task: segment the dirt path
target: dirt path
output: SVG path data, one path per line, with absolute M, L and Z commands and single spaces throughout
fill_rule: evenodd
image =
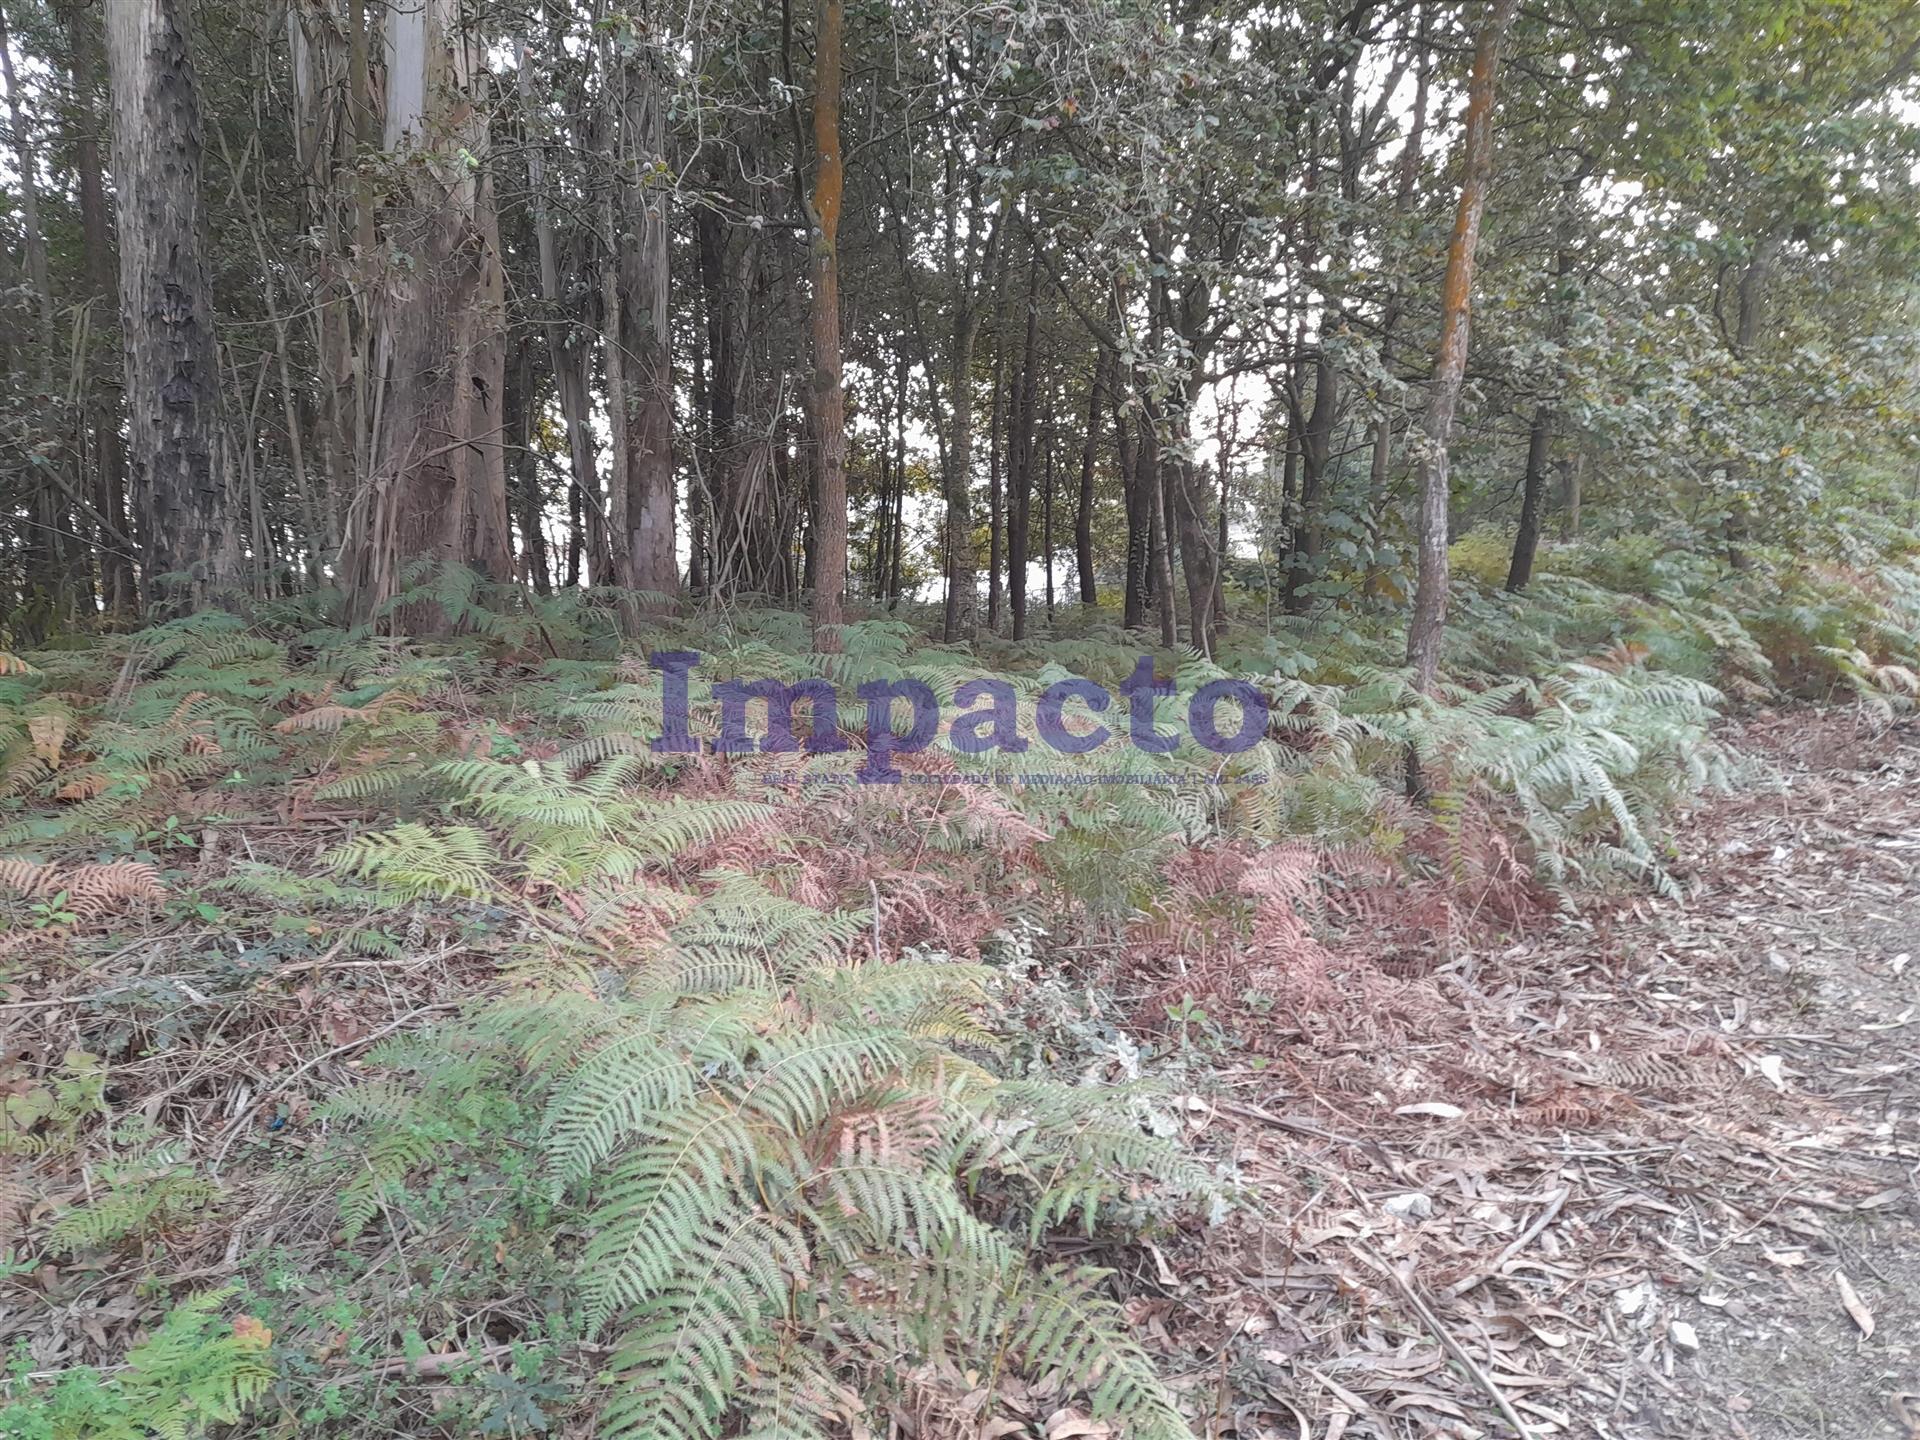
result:
M 1216 1413 L 1212 1429 L 1272 1440 L 1413 1436 L 1592 1436 L 1602 1440 L 1920 1440 L 1920 727 L 1872 735 L 1842 717 L 1762 716 L 1728 737 L 1771 770 L 1776 782 L 1703 807 L 1678 838 L 1694 892 L 1686 901 L 1644 901 L 1529 935 L 1499 952 L 1446 955 L 1418 980 L 1393 985 L 1358 966 L 1341 977 L 1352 1008 L 1336 1035 L 1274 1048 L 1279 1061 L 1222 1066 L 1206 1119 L 1240 1173 L 1264 1192 L 1266 1218 L 1206 1238 L 1201 1278 L 1142 1286 L 1140 1321 L 1162 1346 L 1192 1359 L 1188 1383 Z
M 1780 1056 L 1788 1093 L 1818 1101 L 1787 1123 L 1808 1132 L 1789 1141 L 1798 1151 L 1764 1172 L 1769 1201 L 1749 1229 L 1727 1229 L 1693 1292 L 1701 1345 L 1683 1367 L 1679 1395 L 1638 1391 L 1634 1434 L 1750 1436 L 1754 1438 L 1920 1436 L 1920 1203 L 1920 903 L 1920 737 L 1910 727 L 1886 736 L 1851 735 L 1830 723 L 1797 734 L 1790 718 L 1749 736 L 1776 759 L 1787 787 L 1780 796 L 1704 816 L 1696 836 L 1726 827 L 1702 902 L 1685 923 L 1690 943 L 1738 962 L 1736 996 L 1750 1003 L 1746 1028 Z M 1744 1174 L 1729 1174 L 1721 1184 L 1734 1204 L 1749 1190 Z M 1832 1125 L 1820 1127 L 1821 1105 L 1831 1107 Z

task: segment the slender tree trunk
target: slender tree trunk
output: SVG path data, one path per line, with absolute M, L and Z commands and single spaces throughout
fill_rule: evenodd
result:
M 542 495 L 539 477 L 539 457 L 534 449 L 533 416 L 540 404 L 531 338 L 522 336 L 507 375 L 505 410 L 508 439 L 512 447 L 512 504 L 522 541 L 518 567 L 522 580 L 540 595 L 550 595 L 552 586 L 542 514 Z
M 619 325 L 609 336 L 609 349 L 619 346 L 619 389 L 612 385 L 616 367 L 609 359 L 610 404 L 618 404 L 625 418 L 624 470 L 616 470 L 612 484 L 625 490 L 617 510 L 625 528 L 612 527 L 616 574 L 629 588 L 666 598 L 679 591 L 672 447 L 673 387 L 670 348 L 669 228 L 666 189 L 651 180 L 665 163 L 665 97 L 651 57 L 618 61 L 623 89 L 621 159 L 616 174 L 624 224 L 618 233 L 633 237 L 619 245 L 617 257 Z
M 895 416 L 894 451 L 894 468 L 896 479 L 892 522 L 893 538 L 888 594 L 889 610 L 897 608 L 903 591 L 903 555 L 906 532 L 904 526 L 904 504 L 908 481 L 906 435 L 909 365 L 903 355 L 899 363 L 897 390 L 898 401 Z
M 1505 590 L 1515 593 L 1524 590 L 1531 580 L 1541 532 L 1545 501 L 1547 464 L 1553 433 L 1553 414 L 1550 406 L 1543 404 L 1536 408 L 1531 425 L 1524 477 L 1522 505 Z
M 943 632 L 948 643 L 973 639 L 977 624 L 977 576 L 972 519 L 973 367 L 978 328 L 977 302 L 968 301 L 956 312 L 948 378 L 950 425 L 943 465 L 943 490 L 945 506 L 944 548 L 947 589 Z
M 590 572 L 609 579 L 610 550 L 599 508 L 601 489 L 597 468 L 587 374 L 588 354 L 582 339 L 584 329 L 570 312 L 552 220 L 544 132 L 530 47 L 523 37 L 518 48 L 518 87 L 529 130 L 527 153 L 529 200 L 534 230 L 540 298 L 546 310 L 543 327 L 566 435 L 574 502 L 588 528 L 587 545 L 591 552 Z
M 1089 375 L 1089 400 L 1081 459 L 1079 492 L 1075 518 L 1075 551 L 1080 604 L 1087 607 L 1097 606 L 1096 581 L 1092 533 L 1098 436 L 1101 420 L 1101 398 L 1106 369 L 1104 351 L 1097 359 Z
M 1026 636 L 1035 437 L 1035 411 L 1038 358 L 1036 353 L 1038 307 L 1037 302 L 1038 256 L 1030 259 L 1025 300 L 1025 323 L 1020 373 L 1009 431 L 1008 475 L 1010 484 L 1009 511 L 1008 578 L 1011 638 L 1018 642 Z
M 942 549 L 947 585 L 944 637 L 949 642 L 973 638 L 977 623 L 977 566 L 973 535 L 972 486 L 974 360 L 979 329 L 986 311 L 984 292 L 991 283 L 995 316 L 1004 315 L 1003 294 L 1007 260 L 1006 225 L 1016 206 L 1010 188 L 1003 188 L 998 211 L 986 222 L 984 192 L 976 177 L 967 187 L 969 206 L 965 246 L 956 248 L 956 207 L 952 201 L 959 188 L 952 178 L 953 155 L 949 152 L 949 199 L 946 218 L 947 254 L 960 254 L 961 294 L 954 307 L 947 379 L 950 425 L 942 443 L 943 490 L 947 509 Z M 988 228 L 977 271 L 973 267 L 973 237 L 984 223 Z M 999 571 L 989 550 L 990 617 L 997 620 L 993 597 Z M 1000 368 L 1004 325 L 996 318 L 996 372 Z M 1023 148 L 1021 138 L 1015 138 L 1012 164 L 1018 169 Z M 995 409 L 1001 409 L 998 379 L 995 375 Z
M 344 294 L 338 378 L 348 393 L 336 393 L 336 417 L 342 436 L 351 436 L 351 446 L 339 455 L 343 484 L 336 496 L 343 535 L 373 467 L 377 422 L 386 379 L 379 349 L 380 301 L 366 281 L 377 261 L 377 190 L 374 158 L 381 152 L 381 113 L 372 83 L 373 22 L 367 12 L 367 0 L 348 0 L 349 55 L 348 68 L 351 115 L 344 169 L 355 176 L 351 209 L 361 280 L 358 295 Z M 343 542 L 341 553 L 343 569 L 350 564 Z M 349 407 L 353 423 L 346 423 Z
M 1530 428 L 1522 495 L 1522 505 L 1506 586 L 1507 591 L 1516 593 L 1524 589 L 1532 577 L 1547 499 L 1547 473 L 1555 423 L 1552 401 L 1544 398 L 1537 403 Z M 1569 309 L 1564 286 L 1572 265 L 1564 230 L 1551 267 L 1547 303 L 1550 308 L 1549 337 L 1556 345 L 1564 338 Z M 1563 225 L 1572 204 L 1572 189 L 1569 185 L 1562 217 Z
M 1417 689 L 1431 692 L 1437 676 L 1448 601 L 1449 486 L 1448 445 L 1468 355 L 1472 280 L 1479 233 L 1491 176 L 1494 108 L 1500 50 L 1515 8 L 1515 0 L 1492 0 L 1477 39 L 1464 121 L 1464 176 L 1442 284 L 1441 327 L 1428 402 L 1422 423 L 1423 446 L 1418 463 L 1420 504 L 1418 581 L 1408 632 L 1407 653 Z
M 843 621 L 847 534 L 845 411 L 839 309 L 838 233 L 844 181 L 840 131 L 843 0 L 818 0 L 816 12 L 814 105 L 813 109 L 814 179 L 808 218 L 811 230 L 811 318 L 813 373 L 813 424 L 816 446 L 814 483 L 819 528 L 814 538 L 815 571 L 811 615 L 814 648 L 824 652 L 839 652 L 843 642 L 836 629 Z
M 291 6 L 286 11 L 294 147 L 302 189 L 303 221 L 315 247 L 312 287 L 286 323 L 297 330 L 302 317 L 313 344 L 314 370 L 310 383 L 298 386 L 295 406 L 312 455 L 309 527 L 321 552 L 313 558 L 317 569 L 333 563 L 339 556 L 344 499 L 354 490 L 348 469 L 357 450 L 354 423 L 356 304 L 349 268 L 353 256 L 348 231 L 352 204 L 347 187 L 358 145 L 353 114 L 351 23 L 343 33 L 337 12 Z
M 1363 588 L 1368 595 L 1378 594 L 1384 587 L 1383 568 L 1379 559 L 1388 509 L 1394 420 L 1382 396 L 1380 413 L 1375 421 L 1370 464 L 1367 563 Z M 1428 61 L 1428 10 L 1421 6 L 1416 24 L 1416 81 L 1408 136 L 1398 160 L 1394 212 L 1397 218 L 1412 208 L 1421 163 L 1428 111 L 1430 72 Z M 1404 301 L 1398 281 L 1391 288 L 1380 320 L 1379 358 L 1383 367 L 1392 363 L 1394 337 Z
M 95 327 L 109 324 L 118 313 L 116 259 L 96 124 L 95 95 L 100 73 L 100 43 L 87 7 L 78 0 L 70 0 L 65 8 L 74 95 L 70 140 L 76 174 L 87 290 Z M 106 378 L 89 368 L 86 418 L 92 433 L 93 501 L 101 520 L 99 536 L 102 605 L 109 616 L 122 623 L 131 622 L 139 611 L 128 517 L 118 393 Z
M 200 187 L 203 160 L 199 101 L 183 4 L 178 0 L 115 0 L 107 9 L 107 54 L 114 113 L 114 163 L 129 433 L 129 472 L 145 547 L 149 597 L 156 615 L 167 616 L 202 608 L 239 577 L 225 475 L 217 463 L 219 373 Z
M 584 542 L 582 508 L 582 497 L 578 485 L 569 485 L 568 490 L 568 518 L 565 583 L 569 587 L 576 587 L 582 583 L 582 571 L 584 555 Z
M 1117 467 L 1120 472 L 1126 516 L 1126 545 L 1123 605 L 1123 627 L 1130 631 L 1143 629 L 1151 600 L 1153 529 L 1148 487 L 1141 472 L 1135 428 L 1124 407 L 1123 385 L 1119 382 L 1120 366 L 1118 355 L 1112 355 L 1111 373 L 1117 378 L 1110 396 Z
M 1043 465 L 1043 545 L 1046 607 L 1050 631 L 1053 623 L 1055 608 L 1055 558 L 1053 525 L 1055 477 L 1054 472 L 1055 448 L 1055 419 L 1052 409 L 1053 400 L 1050 393 Z
M 1164 459 L 1157 435 L 1155 418 L 1150 414 L 1143 418 L 1137 462 L 1151 520 L 1151 548 L 1153 600 L 1156 604 L 1162 645 L 1171 650 L 1177 643 L 1177 631 L 1169 513 Z
M 1166 224 L 1157 221 L 1145 228 L 1144 237 L 1155 273 L 1147 291 L 1153 353 L 1163 354 L 1171 336 L 1180 343 L 1175 353 L 1181 376 L 1158 405 L 1150 405 L 1151 435 L 1156 451 L 1154 473 L 1162 495 L 1161 518 L 1170 575 L 1176 564 L 1186 586 L 1190 642 L 1204 654 L 1212 655 L 1212 611 L 1217 561 L 1208 514 L 1211 498 L 1206 481 L 1191 459 L 1192 414 L 1207 346 L 1207 324 L 1212 304 L 1211 282 L 1195 276 L 1177 290 L 1171 280 L 1173 246 Z M 1170 586 L 1163 602 L 1170 612 L 1174 602 Z M 1219 257 L 1231 259 L 1231 245 Z
M 1566 471 L 1564 503 L 1562 513 L 1562 537 L 1569 540 L 1578 538 L 1580 531 L 1582 492 L 1588 461 L 1587 454 L 1583 451 L 1576 454 Z
M 42 394 L 47 403 L 53 400 L 52 369 L 55 340 L 55 304 L 49 273 L 47 248 L 39 212 L 38 147 L 35 143 L 32 125 L 25 116 L 21 93 L 12 58 L 12 37 L 4 10 L 0 7 L 0 75 L 7 89 L 9 119 L 15 146 L 20 215 L 29 280 L 35 296 L 41 322 L 36 355 Z
M 1212 604 L 1216 632 L 1224 630 L 1229 619 L 1226 602 L 1225 576 L 1226 562 L 1230 554 L 1230 523 L 1232 508 L 1232 479 L 1236 457 L 1239 408 L 1236 383 L 1230 383 L 1226 400 L 1219 408 L 1217 420 L 1217 471 L 1218 485 L 1214 574 L 1215 580 Z
M 874 458 L 877 475 L 869 537 L 869 551 L 865 569 L 867 579 L 866 592 L 869 599 L 878 602 L 884 598 L 885 578 L 888 572 L 893 480 L 890 461 L 889 437 L 885 428 L 887 413 L 884 408 L 879 417 L 882 423 L 881 436 Z
M 1006 364 L 1006 308 L 1003 275 L 996 277 L 993 360 L 990 396 L 989 523 L 989 560 L 987 625 L 990 632 L 998 633 L 1004 604 L 1003 566 L 1005 551 L 1005 518 L 1003 458 L 1005 454 L 1008 407 L 1005 402 Z
M 1324 333 L 1314 355 L 1314 406 L 1300 429 L 1300 487 L 1292 549 L 1293 565 L 1287 583 L 1287 611 L 1295 614 L 1304 613 L 1311 601 L 1305 587 L 1315 578 L 1320 550 L 1320 500 L 1331 457 L 1333 432 L 1339 403 L 1340 379 L 1338 369 L 1326 349 Z M 1322 319 L 1323 326 L 1332 315 L 1329 311 Z

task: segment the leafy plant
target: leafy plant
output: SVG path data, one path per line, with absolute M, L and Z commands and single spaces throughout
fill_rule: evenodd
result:
M 413 1071 L 415 1086 L 399 1093 L 383 1082 L 341 1098 L 333 1112 L 362 1117 L 360 1166 L 380 1175 L 444 1164 L 461 1143 L 436 1143 L 427 1115 L 447 1115 L 449 1071 L 465 1087 L 488 1074 L 546 1096 L 542 1144 L 555 1198 L 577 1211 L 587 1242 L 578 1260 L 582 1325 L 615 1343 L 602 1433 L 679 1440 L 716 1435 L 733 1422 L 825 1435 L 842 1403 L 833 1376 L 849 1368 L 883 1391 L 888 1377 L 868 1357 L 903 1354 L 1061 1373 L 1086 1392 L 1094 1412 L 1146 1437 L 1184 1435 L 1184 1423 L 1092 1270 L 1046 1264 L 1034 1246 L 1053 1226 L 1135 1214 L 1149 1178 L 1174 1198 L 1204 1191 L 1207 1178 L 1169 1144 L 1145 1133 L 1125 1093 L 997 1078 L 971 1055 L 990 1040 L 978 1017 L 989 973 L 957 962 L 862 962 L 843 953 L 850 929 L 817 914 L 810 925 L 739 878 L 673 930 L 669 949 L 612 996 L 536 990 L 502 1002 L 464 1026 L 376 1057 Z
M 19 1440 L 194 1440 L 214 1426 L 237 1423 L 276 1377 L 269 1355 L 272 1334 L 246 1314 L 227 1322 L 216 1312 L 238 1292 L 231 1288 L 205 1292 L 173 1307 L 153 1335 L 128 1353 L 124 1368 L 108 1376 L 88 1367 L 69 1371 L 50 1384 L 38 1384 L 24 1397 L 0 1407 L 0 1435 Z

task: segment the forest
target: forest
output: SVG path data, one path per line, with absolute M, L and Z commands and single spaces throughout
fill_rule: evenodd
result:
M 1920 10 L 1905 0 L 827 0 L 0 0 L 0 1438 L 565 1436 L 642 1440 L 1667 1440 L 1920 1439 L 1920 725 Z

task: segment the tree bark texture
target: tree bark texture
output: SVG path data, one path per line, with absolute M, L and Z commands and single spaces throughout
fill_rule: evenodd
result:
M 843 645 L 836 629 L 843 621 L 847 534 L 845 403 L 840 332 L 838 238 L 844 179 L 840 132 L 843 0 L 819 0 L 816 9 L 815 92 L 813 112 L 814 182 L 809 206 L 812 235 L 810 271 L 813 374 L 813 424 L 816 452 L 814 479 L 818 524 L 814 539 L 814 583 L 811 613 L 815 650 L 839 652 Z
M 128 475 L 144 546 L 149 600 L 160 618 L 201 609 L 238 578 L 238 544 L 228 527 L 231 508 L 223 469 L 218 462 L 219 372 L 200 186 L 203 162 L 201 116 L 183 0 L 111 0 L 106 9 L 107 56 L 114 116 L 114 162 L 128 430 Z
M 1436 680 L 1445 625 L 1449 582 L 1449 482 L 1448 447 L 1468 355 L 1473 268 L 1492 170 L 1492 133 L 1500 50 L 1515 9 L 1515 0 L 1493 0 L 1477 38 L 1463 127 L 1464 175 L 1442 283 L 1440 334 L 1428 400 L 1422 421 L 1422 444 L 1417 470 L 1420 502 L 1418 578 L 1406 644 L 1416 688 L 1430 693 Z
M 390 255 L 379 347 L 385 389 L 379 398 L 373 469 L 356 499 L 344 548 L 347 580 L 355 614 L 366 618 L 402 589 L 414 563 L 465 564 L 493 581 L 513 577 L 503 438 L 504 290 L 487 150 L 485 76 L 475 42 L 461 27 L 457 0 L 424 0 L 414 8 L 395 8 L 386 17 L 387 83 L 385 149 L 402 174 L 384 238 Z M 395 624 L 408 633 L 442 632 L 450 622 L 433 607 L 408 607 Z

